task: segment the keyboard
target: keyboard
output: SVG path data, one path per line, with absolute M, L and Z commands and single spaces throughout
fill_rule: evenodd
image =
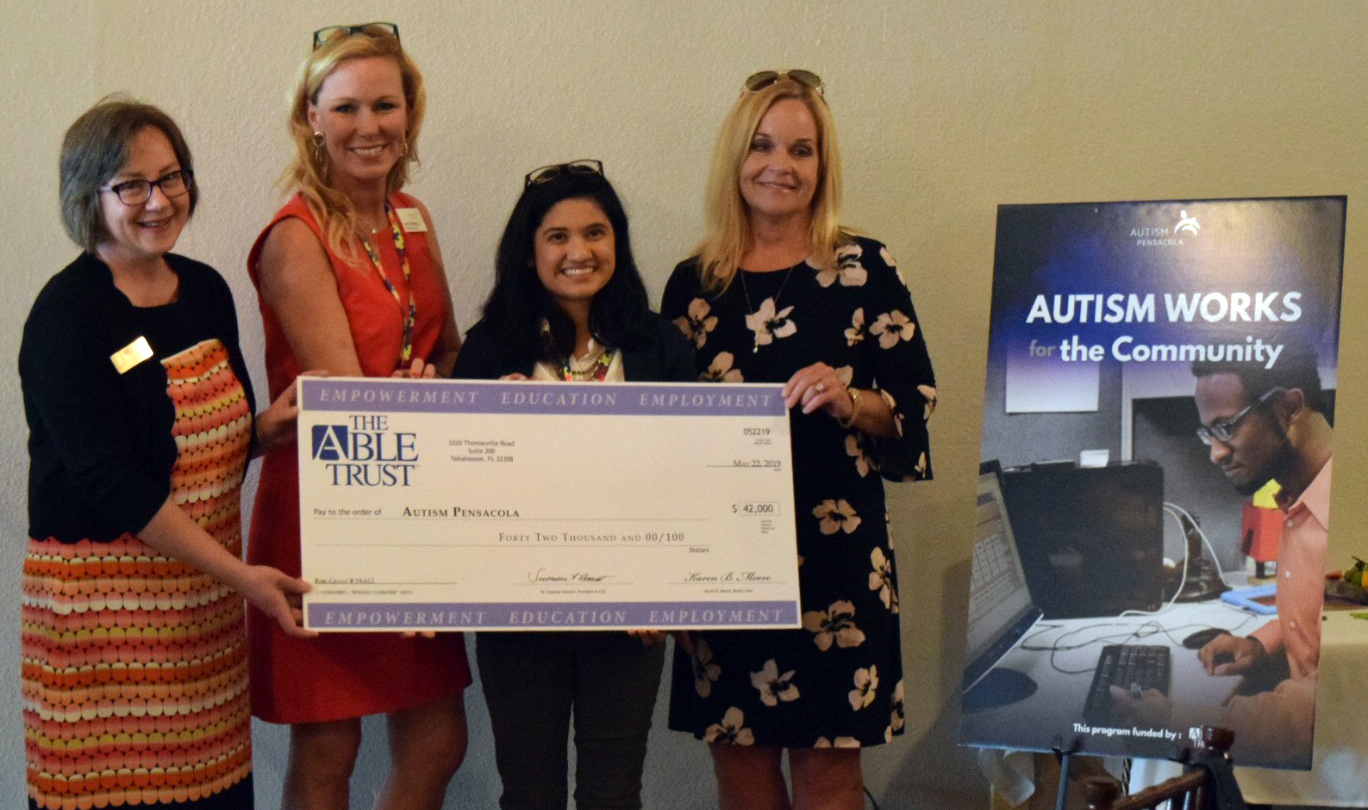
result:
M 1112 722 L 1112 698 L 1109 688 L 1114 685 L 1128 691 L 1154 689 L 1167 695 L 1170 687 L 1170 650 L 1168 646 L 1150 645 L 1108 645 L 1102 649 L 1087 698 L 1083 714 L 1084 720 L 1094 726 L 1106 726 Z

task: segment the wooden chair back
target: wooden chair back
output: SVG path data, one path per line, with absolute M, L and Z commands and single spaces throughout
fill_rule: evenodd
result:
M 1229 729 L 1208 727 L 1203 729 L 1203 744 L 1184 753 L 1188 769 L 1185 773 L 1131 795 L 1122 795 L 1121 786 L 1113 779 L 1096 777 L 1085 780 L 1084 791 L 1089 810 L 1223 810 L 1247 810 L 1233 773 L 1231 761 L 1227 753 L 1233 741 L 1233 734 Z

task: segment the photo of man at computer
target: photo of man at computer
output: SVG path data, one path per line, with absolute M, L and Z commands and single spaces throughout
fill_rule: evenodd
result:
M 1240 765 L 1300 769 L 1311 767 L 1328 523 L 1344 236 L 1344 197 L 1301 198 L 1010 205 L 999 207 L 978 490 L 976 543 L 970 572 L 960 730 L 962 745 L 1155 759 L 1173 757 L 1199 737 L 1204 724 L 1234 729 L 1233 758 Z
M 1196 435 L 1210 448 L 1210 458 L 1240 495 L 1249 497 L 1274 480 L 1280 485 L 1275 498 L 1285 516 L 1277 567 L 1276 619 L 1247 636 L 1221 632 L 1199 650 L 1198 657 L 1209 676 L 1255 673 L 1285 659 L 1285 677 L 1270 690 L 1233 696 L 1224 706 L 1203 711 L 1198 707 L 1186 707 L 1187 720 L 1228 727 L 1237 732 L 1232 755 L 1237 760 L 1263 760 L 1272 763 L 1296 763 L 1309 758 L 1314 722 L 1314 708 L 1330 506 L 1333 430 L 1323 412 L 1321 385 L 1314 352 L 1306 347 L 1286 345 L 1278 363 L 1271 370 L 1260 363 L 1197 363 L 1191 368 L 1196 379 L 1195 398 L 1201 422 Z M 1169 723 L 1175 707 L 1160 690 L 1143 690 L 1139 699 L 1123 688 L 1112 686 L 1113 716 L 1128 721 L 1153 724 Z

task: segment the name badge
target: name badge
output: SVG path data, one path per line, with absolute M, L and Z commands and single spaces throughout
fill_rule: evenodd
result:
M 119 374 L 125 373 L 153 355 L 152 349 L 145 337 L 141 336 L 129 344 L 111 355 L 110 359 Z
M 396 213 L 404 230 L 410 232 L 426 232 L 428 229 L 419 209 L 411 207 L 396 209 Z

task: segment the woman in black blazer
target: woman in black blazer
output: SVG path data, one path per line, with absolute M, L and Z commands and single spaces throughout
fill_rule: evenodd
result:
M 452 374 L 455 378 L 625 382 L 696 380 L 692 348 L 679 330 L 649 309 L 647 294 L 632 256 L 626 214 L 599 161 L 586 160 L 543 167 L 530 173 L 498 246 L 495 286 L 484 306 L 483 317 L 469 332 Z M 663 634 L 646 632 L 574 631 L 562 632 L 480 633 L 477 637 L 477 659 L 495 741 L 497 766 L 503 781 L 502 809 L 567 806 L 567 736 L 573 712 L 577 760 L 575 804 L 581 808 L 640 808 L 641 777 L 649 728 L 663 662 Z

